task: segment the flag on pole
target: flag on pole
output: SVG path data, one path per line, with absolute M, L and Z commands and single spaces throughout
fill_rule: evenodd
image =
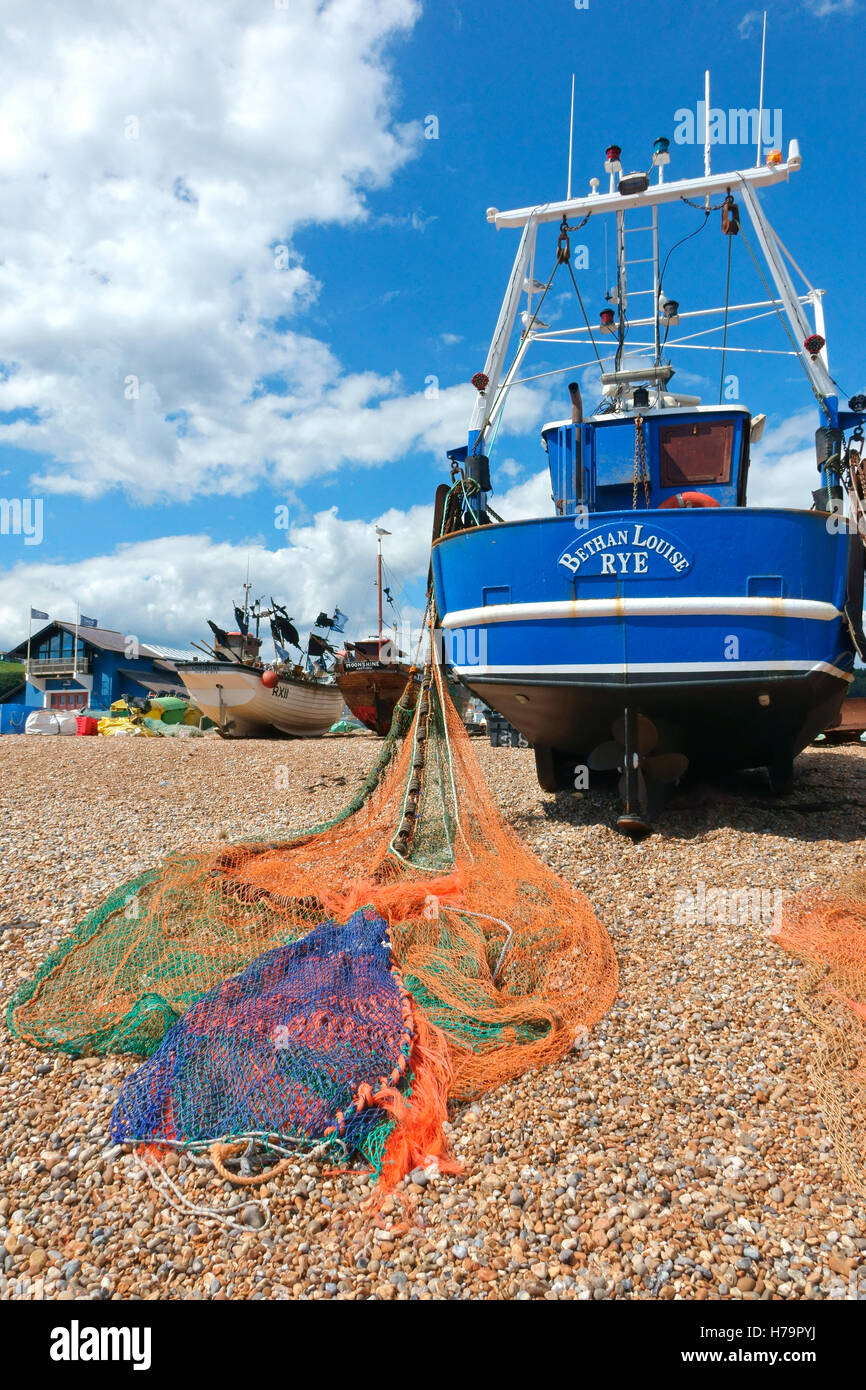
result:
M 289 652 L 275 641 L 274 644 L 276 654 L 280 660 L 290 664 L 292 659 Z
M 331 625 L 334 632 L 340 633 L 344 632 L 346 623 L 349 618 L 336 607 L 333 620 Z
M 31 619 L 48 620 L 49 614 L 40 610 L 31 607 L 30 614 Z
M 97 628 L 98 626 L 98 620 L 95 618 L 86 616 L 82 614 L 80 617 L 80 627 Z

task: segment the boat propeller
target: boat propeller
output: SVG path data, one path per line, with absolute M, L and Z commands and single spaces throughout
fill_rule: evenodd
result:
M 650 719 L 628 710 L 611 726 L 612 739 L 599 745 L 588 755 L 588 766 L 593 772 L 620 770 L 619 790 L 625 807 L 617 822 L 619 828 L 630 833 L 642 833 L 650 829 L 645 816 L 651 798 L 648 782 L 662 786 L 676 783 L 688 768 L 688 757 L 678 752 L 655 752 L 659 744 L 659 732 Z

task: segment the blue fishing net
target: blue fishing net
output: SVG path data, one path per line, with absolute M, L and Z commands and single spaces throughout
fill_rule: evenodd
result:
M 369 1103 L 371 1093 L 407 1078 L 411 1041 L 404 1018 L 402 990 L 392 972 L 386 922 L 369 906 L 354 913 L 345 925 L 328 920 L 297 942 L 265 952 L 241 972 L 205 993 L 169 1031 L 156 1052 L 125 1081 L 113 1114 L 111 1130 L 114 1142 L 205 1143 L 232 1137 L 266 1135 L 289 1142 L 341 1140 L 348 1151 L 360 1152 L 377 1166 L 390 1122 L 385 1110 Z

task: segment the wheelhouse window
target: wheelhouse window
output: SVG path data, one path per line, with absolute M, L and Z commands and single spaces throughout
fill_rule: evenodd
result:
M 730 480 L 734 427 L 733 423 L 716 421 L 664 426 L 659 429 L 660 481 L 661 487 L 677 487 L 690 484 L 728 484 Z

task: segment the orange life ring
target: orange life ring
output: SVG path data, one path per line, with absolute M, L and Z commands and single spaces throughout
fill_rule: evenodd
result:
M 670 508 L 696 508 L 718 507 L 719 503 L 717 499 L 705 493 L 697 491 L 688 491 L 667 497 L 660 505 L 661 509 Z

